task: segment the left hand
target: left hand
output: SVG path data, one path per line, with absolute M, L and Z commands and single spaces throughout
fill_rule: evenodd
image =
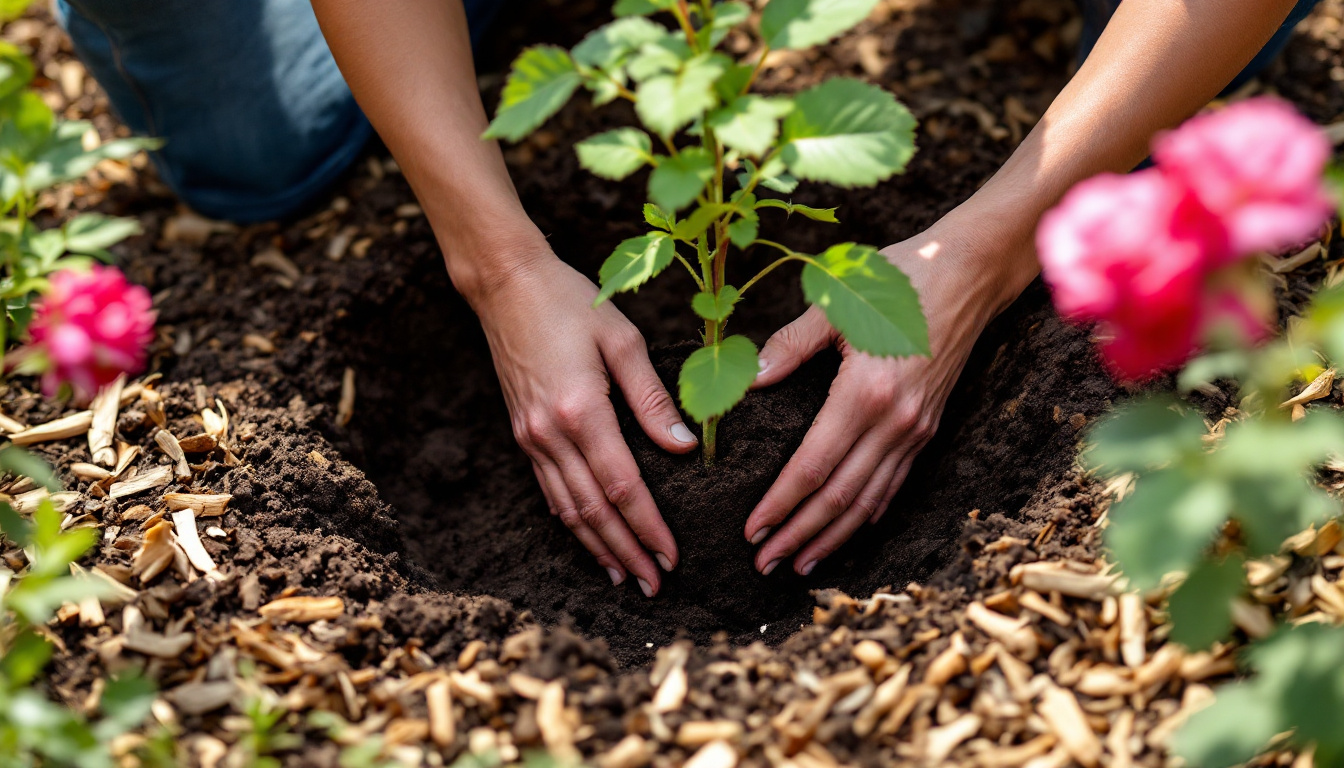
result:
M 914 458 L 934 435 L 947 398 L 981 330 L 1005 302 L 999 297 L 1004 281 L 994 279 L 982 261 L 969 257 L 968 250 L 939 240 L 931 232 L 886 248 L 883 253 L 912 279 L 928 322 L 933 357 L 875 358 L 850 347 L 815 305 L 771 337 L 761 352 L 762 371 L 753 385 L 754 389 L 778 383 L 823 348 L 835 344 L 843 359 L 826 401 L 799 448 L 746 522 L 744 534 L 752 544 L 763 542 L 755 557 L 755 568 L 767 575 L 792 554 L 795 572 L 808 576 L 819 561 L 832 553 L 866 522 L 877 522 L 906 478 Z

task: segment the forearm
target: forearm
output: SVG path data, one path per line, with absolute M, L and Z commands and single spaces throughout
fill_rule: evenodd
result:
M 357 101 L 400 164 L 436 232 L 453 284 L 474 304 L 498 282 L 525 268 L 533 259 L 551 257 L 546 241 L 522 209 L 497 144 L 479 139 L 488 122 L 477 88 L 465 13 L 457 0 L 389 0 L 380 4 L 352 0 L 312 0 L 327 41 Z
M 1287 16 L 1294 3 L 1290 0 L 1124 0 L 1086 62 L 1002 169 L 970 199 L 937 226 L 941 232 L 967 232 L 978 241 L 970 250 L 980 255 L 976 268 L 994 276 L 998 286 L 987 298 L 995 313 L 1012 301 L 1038 272 L 1033 236 L 1039 218 L 1075 183 L 1100 172 L 1127 172 L 1147 155 L 1152 135 L 1189 117 L 1216 95 L 1253 58 Z

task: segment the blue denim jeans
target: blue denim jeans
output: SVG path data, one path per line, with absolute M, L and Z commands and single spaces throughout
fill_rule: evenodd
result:
M 153 156 L 161 176 L 188 205 L 208 216 L 246 222 L 288 217 L 315 202 L 355 160 L 373 131 L 353 99 L 326 46 L 308 0 L 57 0 L 57 15 L 70 34 L 79 57 L 102 86 L 120 118 L 135 131 L 168 140 Z M 1309 12 L 1317 0 L 1301 0 L 1283 28 L 1229 88 L 1236 88 L 1261 70 L 1284 48 L 1293 26 Z M 1079 54 L 1086 57 L 1119 0 L 1080 0 L 1086 18 Z M 478 41 L 506 0 L 464 0 L 474 44 Z
M 136 132 L 166 139 L 164 147 L 152 155 L 162 178 L 190 206 L 207 216 L 246 222 L 281 218 L 298 212 L 316 200 L 356 159 L 373 131 L 349 91 L 323 39 L 309 0 L 57 0 L 57 17 L 70 34 L 79 57 L 106 92 L 118 117 Z M 477 43 L 503 0 L 465 0 L 473 43 Z

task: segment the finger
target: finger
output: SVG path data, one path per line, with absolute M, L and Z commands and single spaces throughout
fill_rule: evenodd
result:
M 568 449 L 562 449 L 554 454 L 567 487 L 575 502 L 580 519 L 596 533 L 627 570 L 635 575 L 643 592 L 650 597 L 657 593 L 661 584 L 658 568 L 653 559 L 644 549 L 618 510 L 610 503 L 593 474 L 587 459 L 576 446 L 571 445 Z
M 755 562 L 757 569 L 768 575 L 782 559 L 799 550 L 833 520 L 849 509 L 889 452 L 886 440 L 875 432 L 867 432 L 848 452 L 823 485 L 805 501 L 799 509 L 766 541 L 756 555 Z
M 846 511 L 832 521 L 801 549 L 794 562 L 796 572 L 805 576 L 810 574 L 818 562 L 830 555 L 843 544 L 869 519 L 877 514 L 894 475 L 904 461 L 905 453 L 893 451 L 884 458 L 863 488 Z
M 915 457 L 918 452 L 917 450 L 909 453 L 898 467 L 889 483 L 888 488 L 877 510 L 870 518 L 870 523 L 875 524 L 883 517 L 895 496 L 907 478 Z
M 559 517 L 607 572 L 614 585 L 620 585 L 626 579 L 627 573 L 619 560 L 596 532 L 583 521 L 564 483 L 558 467 L 548 459 L 533 460 L 533 466 L 550 504 L 551 513 Z
M 801 364 L 832 343 L 838 336 L 821 310 L 813 305 L 798 318 L 772 335 L 759 353 L 760 371 L 751 388 L 766 387 L 779 382 L 798 368 Z
M 652 553 L 664 570 L 671 571 L 678 561 L 678 551 L 673 535 L 662 517 L 619 430 L 614 412 L 609 406 L 598 411 L 582 432 L 574 436 L 574 440 L 607 501 L 616 507 L 637 538 Z
M 673 453 L 686 453 L 696 448 L 697 440 L 685 423 L 674 402 L 650 362 L 644 339 L 634 330 L 613 343 L 610 350 L 603 348 L 603 357 L 614 381 L 619 388 L 645 433 L 663 449 Z
M 746 538 L 753 544 L 760 543 L 805 499 L 822 487 L 831 474 L 865 430 L 853 405 L 833 398 L 828 398 L 799 448 L 776 480 L 749 516 L 744 531 Z

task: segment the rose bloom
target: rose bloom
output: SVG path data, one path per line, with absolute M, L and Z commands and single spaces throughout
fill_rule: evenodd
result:
M 1322 130 L 1284 101 L 1266 97 L 1241 102 L 1191 119 L 1177 129 L 1159 136 L 1154 142 L 1154 161 L 1163 171 L 1189 188 L 1204 206 L 1223 221 L 1229 232 L 1231 249 L 1221 255 L 1230 261 L 1260 251 L 1279 251 L 1313 238 L 1336 210 L 1322 177 L 1331 153 L 1331 143 Z
M 1209 264 L 1227 260 L 1228 236 L 1218 221 L 1183 187 L 1155 168 L 1125 175 L 1103 174 L 1078 184 L 1043 218 L 1036 237 L 1044 276 L 1062 316 L 1076 323 L 1098 322 L 1102 355 L 1115 376 L 1138 381 L 1182 363 L 1196 351 L 1206 320 L 1205 284 Z
M 50 364 L 43 376 L 43 390 L 50 396 L 62 385 L 68 382 L 81 397 L 91 396 L 122 373 L 136 373 L 144 367 L 147 346 L 152 339 L 155 314 L 151 309 L 151 297 L 145 288 L 127 282 L 122 273 L 114 268 L 95 265 L 89 271 L 61 270 L 50 277 L 50 290 L 36 302 L 30 327 L 31 351 L 43 355 Z

